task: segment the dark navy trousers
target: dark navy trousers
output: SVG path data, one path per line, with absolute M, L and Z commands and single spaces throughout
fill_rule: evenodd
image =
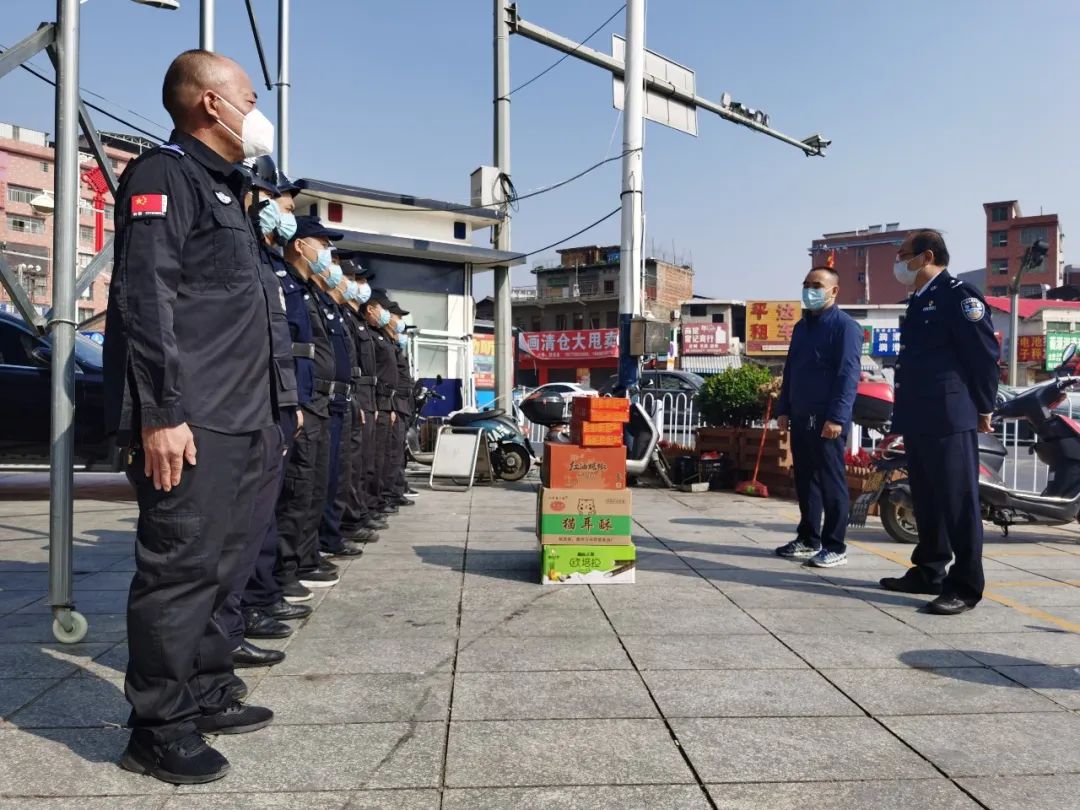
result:
M 319 549 L 324 552 L 340 551 L 343 547 L 342 520 L 343 504 L 338 497 L 339 486 L 347 486 L 351 478 L 351 459 L 348 449 L 348 437 L 351 432 L 351 405 L 346 405 L 347 409 L 331 407 L 329 425 L 329 462 L 325 495 L 322 507 L 322 518 L 318 529 Z
M 824 420 L 805 417 L 792 417 L 790 424 L 795 481 L 801 517 L 797 532 L 798 539 L 809 545 L 837 553 L 846 552 L 845 538 L 850 506 L 844 458 L 846 435 L 830 440 L 820 437 Z

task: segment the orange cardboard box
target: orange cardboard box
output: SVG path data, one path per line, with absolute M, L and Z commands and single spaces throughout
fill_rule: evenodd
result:
M 583 447 L 614 447 L 623 445 L 623 436 L 624 428 L 623 423 L 615 422 L 588 422 L 580 421 L 575 418 L 571 424 L 571 442 Z
M 626 485 L 626 452 L 623 446 L 603 448 L 545 442 L 542 470 L 542 484 L 546 487 L 565 489 L 624 489 Z
M 572 399 L 572 414 L 574 420 L 589 422 L 617 422 L 624 423 L 629 421 L 629 399 L 614 397 L 587 397 L 579 396 Z

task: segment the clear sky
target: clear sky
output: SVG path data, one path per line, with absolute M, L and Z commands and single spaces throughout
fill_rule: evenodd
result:
M 698 139 L 649 123 L 645 137 L 646 247 L 694 260 L 697 293 L 718 297 L 793 297 L 807 267 L 809 241 L 823 233 L 893 221 L 944 228 L 957 272 L 984 266 L 984 201 L 1018 198 L 1024 213 L 1058 212 L 1067 236 L 1080 224 L 1080 167 L 1077 156 L 1080 6 L 1076 0 L 911 0 L 886 4 L 861 0 L 655 0 L 648 7 L 648 47 L 696 69 L 698 93 L 717 101 L 722 92 L 769 113 L 774 127 L 800 138 L 819 131 L 834 141 L 826 159 L 807 159 L 793 148 L 701 112 Z M 469 172 L 492 159 L 492 3 L 488 0 L 293 0 L 292 174 L 467 203 Z M 611 104 L 610 76 L 570 58 L 543 78 L 512 96 L 513 180 L 521 193 L 557 182 L 621 150 L 621 122 Z M 158 11 L 123 0 L 90 0 L 82 6 L 82 86 L 116 103 L 86 97 L 142 125 L 125 108 L 167 125 L 160 101 L 160 81 L 172 56 L 198 42 L 198 1 L 182 0 L 180 12 Z M 618 206 L 620 174 L 617 160 L 564 189 L 522 202 L 513 224 L 513 248 L 528 252 L 572 233 Z M 584 37 L 620 6 L 619 0 L 519 0 L 522 17 L 573 38 Z M 0 120 L 51 131 L 52 89 L 19 70 L 0 81 Z M 218 0 L 217 50 L 241 61 L 258 83 L 259 70 L 242 0 Z M 52 0 L 4 0 L 1 44 L 7 47 L 55 14 Z M 536 74 L 559 55 L 516 36 L 511 41 L 513 87 Z M 255 0 L 273 75 L 276 68 L 276 0 Z M 617 216 L 570 244 L 618 243 Z M 621 13 L 590 44 L 606 52 L 613 32 L 625 32 Z M 265 92 L 259 103 L 272 120 L 277 115 L 273 93 Z M 1080 261 L 1080 248 L 1065 238 L 1065 260 Z M 515 272 L 515 284 L 528 284 L 533 277 L 524 269 Z M 96 115 L 101 129 L 121 127 Z

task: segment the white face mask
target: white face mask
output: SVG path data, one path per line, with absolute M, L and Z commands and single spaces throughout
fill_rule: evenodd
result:
M 893 273 L 898 282 L 907 287 L 912 286 L 915 282 L 921 267 L 917 270 L 910 270 L 908 267 L 909 260 L 904 261 L 898 260 L 894 263 Z
M 259 109 L 255 108 L 246 114 L 241 113 L 239 109 L 222 96 L 218 96 L 222 101 L 243 117 L 241 134 L 238 134 L 219 119 L 217 122 L 242 144 L 245 158 L 252 159 L 263 156 L 270 155 L 273 150 L 275 130 L 273 125 Z

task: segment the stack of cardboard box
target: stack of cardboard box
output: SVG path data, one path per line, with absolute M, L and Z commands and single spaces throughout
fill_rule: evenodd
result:
M 618 398 L 577 397 L 573 401 L 570 444 L 547 442 L 545 448 L 537 512 L 537 533 L 541 546 L 541 583 L 546 584 L 610 584 L 634 582 L 636 554 L 632 541 L 631 493 L 626 487 L 626 452 L 623 443 L 623 428 L 629 417 L 629 401 Z

